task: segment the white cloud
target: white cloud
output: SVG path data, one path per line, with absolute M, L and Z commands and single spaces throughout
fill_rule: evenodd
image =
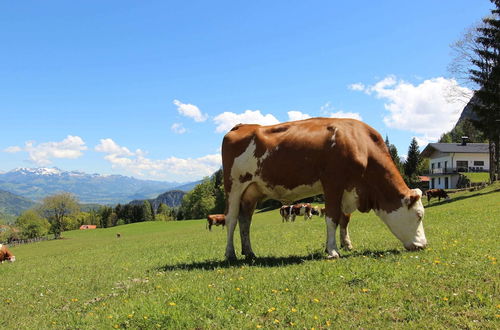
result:
M 454 95 L 467 95 L 467 101 L 472 95 L 472 91 L 466 88 L 459 86 L 455 80 L 441 77 L 426 80 L 419 84 L 415 85 L 401 80 L 397 80 L 395 76 L 388 76 L 372 86 L 365 87 L 363 91 L 367 94 L 373 95 L 377 98 L 386 100 L 384 107 L 388 112 L 383 119 L 384 123 L 389 127 L 413 132 L 419 134 L 422 142 L 427 141 L 434 141 L 438 139 L 441 134 L 452 129 L 465 105 L 464 100 L 451 97 Z
M 258 110 L 253 111 L 251 110 L 246 110 L 244 113 L 238 114 L 231 112 L 225 112 L 218 115 L 213 119 L 217 125 L 216 132 L 221 133 L 227 132 L 231 129 L 236 125 L 241 123 L 246 124 L 251 124 L 272 125 L 280 122 L 271 114 L 264 115 Z
M 184 128 L 182 123 L 174 123 L 173 125 L 172 123 L 171 129 L 174 133 L 179 134 L 183 134 L 187 131 L 186 128 Z
M 349 85 L 348 88 L 355 91 L 364 91 L 365 89 L 365 85 L 361 83 L 356 83 Z
M 5 152 L 14 153 L 23 151 L 27 152 L 31 161 L 39 166 L 45 166 L 52 163 L 51 159 L 56 158 L 75 159 L 80 157 L 83 155 L 82 151 L 87 150 L 85 143 L 80 137 L 68 135 L 65 139 L 59 142 L 45 142 L 37 145 L 35 141 L 26 141 L 24 147 L 14 146 L 9 147 L 4 150 Z
M 349 112 L 337 111 L 339 112 L 333 112 L 328 115 L 332 118 L 349 118 L 356 119 L 362 121 L 362 118 L 360 114 L 359 113 Z
M 103 139 L 99 145 L 94 148 L 97 151 L 105 153 L 104 159 L 111 163 L 113 168 L 119 168 L 138 176 L 163 180 L 184 181 L 190 181 L 211 175 L 221 167 L 221 154 L 216 154 L 208 155 L 197 158 L 184 158 L 170 157 L 166 159 L 155 160 L 145 157 L 146 153 L 138 148 L 135 152 L 130 152 L 128 148 L 120 146 L 111 139 Z
M 3 150 L 5 152 L 10 153 L 14 153 L 21 152 L 23 149 L 18 146 L 10 146 Z
M 208 119 L 208 115 L 207 114 L 203 114 L 198 107 L 192 104 L 185 104 L 179 101 L 180 100 L 175 100 L 174 99 L 173 104 L 177 106 L 177 109 L 178 113 L 184 116 L 191 118 L 197 122 L 203 122 L 207 120 Z
M 132 156 L 133 154 L 128 148 L 119 146 L 119 145 L 115 143 L 112 139 L 108 138 L 100 140 L 100 144 L 95 147 L 95 151 L 111 154 L 118 156 Z
M 306 119 L 310 118 L 312 117 L 308 114 L 303 113 L 299 111 L 289 111 L 287 112 L 289 120 L 290 121 L 294 121 Z

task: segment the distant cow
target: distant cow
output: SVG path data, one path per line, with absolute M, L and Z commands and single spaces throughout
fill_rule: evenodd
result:
M 437 197 L 438 199 L 439 202 L 441 198 L 445 198 L 447 200 L 451 199 L 444 189 L 431 189 L 426 191 L 426 194 L 428 202 L 429 204 L 432 197 Z
M 222 225 L 224 228 L 225 224 L 225 215 L 223 214 L 213 214 L 207 216 L 207 227 L 211 232 L 211 228 L 213 225 L 217 226 Z
M 119 238 L 121 238 L 121 234 L 120 233 L 116 233 L 116 237 Z
M 5 261 L 13 262 L 15 261 L 15 257 L 9 250 L 6 245 L 4 245 L 0 244 L 0 263 L 2 263 Z
M 312 207 L 311 204 L 307 203 L 300 203 L 302 204 L 297 204 L 293 205 L 292 213 L 293 218 L 292 221 L 294 221 L 296 215 L 297 216 L 303 216 L 304 220 L 308 220 L 312 219 L 312 215 L 318 215 L 319 213 L 317 209 L 317 208 Z
M 292 211 L 293 205 L 283 205 L 280 209 L 280 214 L 282 218 L 282 222 L 287 222 L 291 220 L 292 220 Z M 293 219 L 294 221 L 294 218 Z
M 227 240 L 225 255 L 227 259 L 236 259 L 234 244 L 234 231 L 238 222 L 243 254 L 248 258 L 255 258 L 250 241 L 250 227 L 253 213 L 258 202 L 269 198 L 284 202 L 303 199 L 323 193 L 325 197 L 327 237 L 326 250 L 329 258 L 339 258 L 335 232 L 340 227 L 341 246 L 352 248 L 347 228 L 352 213 L 356 210 L 363 212 L 374 211 L 408 250 L 423 249 L 427 244 L 422 221 L 425 211 L 421 201 L 422 192 L 418 189 L 409 189 L 392 160 L 383 138 L 375 129 L 357 120 L 334 118 L 313 118 L 304 120 L 288 122 L 267 126 L 252 124 L 238 124 L 224 136 L 222 144 L 222 157 L 226 198 Z

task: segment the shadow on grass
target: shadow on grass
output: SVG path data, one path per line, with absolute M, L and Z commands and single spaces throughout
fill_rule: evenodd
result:
M 443 200 L 436 202 L 435 202 L 430 205 L 425 205 L 429 203 L 423 201 L 425 208 L 430 208 L 432 207 L 441 205 L 455 202 L 475 197 L 477 197 L 494 193 L 500 192 L 500 189 L 497 189 L 486 192 L 477 191 L 477 192 L 470 195 L 461 196 L 457 197 L 451 197 L 454 195 L 450 194 L 451 196 L 450 200 L 443 199 Z
M 300 255 L 295 255 L 279 257 L 272 256 L 258 257 L 254 259 L 240 259 L 231 261 L 225 260 L 211 260 L 188 263 L 183 263 L 163 266 L 155 269 L 155 271 L 162 271 L 164 272 L 178 270 L 213 270 L 222 268 L 226 268 L 246 266 L 269 267 L 279 267 L 304 263 L 308 261 L 321 260 L 327 260 L 324 252 L 317 251 L 307 255 L 299 256 Z M 373 250 L 356 251 L 342 255 L 341 259 L 345 259 L 361 257 L 366 257 L 378 259 L 392 255 L 398 255 L 402 252 L 398 250 L 392 249 L 390 250 L 381 250 L 371 251 Z

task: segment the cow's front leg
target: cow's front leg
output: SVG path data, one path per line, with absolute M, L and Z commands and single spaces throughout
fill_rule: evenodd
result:
M 350 219 L 351 214 L 343 214 L 340 223 L 340 231 L 341 247 L 346 250 L 350 251 L 353 247 L 349 236 L 348 226 Z
M 250 235 L 251 215 L 250 217 L 242 216 L 240 214 L 239 220 L 240 238 L 241 236 L 242 251 L 241 253 L 248 259 L 254 259 L 255 255 L 253 251 L 252 250 L 250 239 Z
M 339 258 L 340 256 L 337 248 L 336 237 L 336 233 L 337 223 L 335 223 L 331 217 L 327 216 L 325 218 L 327 230 L 326 253 L 328 254 L 328 258 L 333 259 Z

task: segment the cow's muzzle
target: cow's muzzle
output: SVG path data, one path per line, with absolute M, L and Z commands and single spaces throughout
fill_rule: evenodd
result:
M 406 250 L 411 251 L 416 251 L 425 249 L 427 245 L 427 242 L 425 241 L 421 242 L 413 242 L 409 244 L 405 244 L 404 246 Z

